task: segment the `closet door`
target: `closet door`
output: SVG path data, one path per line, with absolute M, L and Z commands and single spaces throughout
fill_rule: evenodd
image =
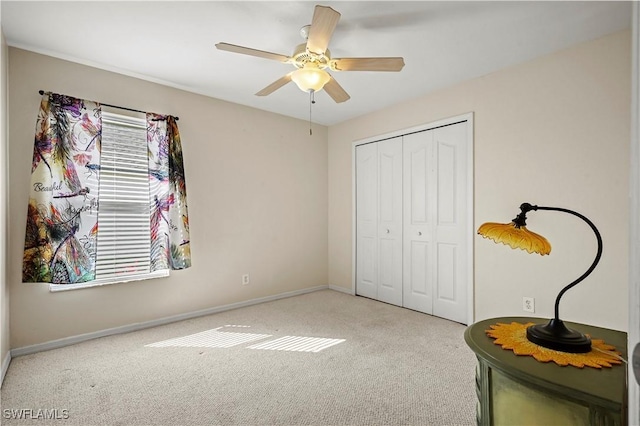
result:
M 402 226 L 402 211 L 403 207 L 402 184 L 402 169 L 403 165 L 402 150 L 402 136 L 384 141 L 378 142 L 378 217 L 378 300 L 392 304 L 402 306 L 403 299 L 402 266 L 402 243 L 403 239 Z
M 378 293 L 378 236 L 378 179 L 377 175 L 378 164 L 377 143 L 356 146 L 356 295 L 377 299 Z
M 459 322 L 467 324 L 467 238 L 468 228 L 465 220 L 467 213 L 467 152 L 467 123 L 464 122 L 404 136 L 404 229 L 403 290 L 405 307 Z
M 467 324 L 467 234 L 471 232 L 466 223 L 466 217 L 469 206 L 467 206 L 467 181 L 468 177 L 467 150 L 467 138 L 468 124 L 464 122 L 457 124 L 438 128 L 433 131 L 435 182 L 435 191 L 433 195 L 436 205 L 434 212 L 434 240 L 435 284 L 433 288 L 433 315 Z
M 433 246 L 434 248 L 433 215 L 436 201 L 432 195 L 435 191 L 435 186 L 433 156 L 433 130 L 404 136 L 403 144 L 404 158 L 404 186 L 403 190 L 404 200 L 403 279 L 404 306 L 408 308 L 431 314 L 433 310 L 432 288 L 435 278 L 433 265 L 434 261 Z
M 377 142 L 356 146 L 356 294 L 467 324 L 468 253 L 467 237 L 471 231 L 467 223 L 468 212 L 467 199 L 468 178 L 467 149 L 469 125 L 465 122 L 435 128 Z

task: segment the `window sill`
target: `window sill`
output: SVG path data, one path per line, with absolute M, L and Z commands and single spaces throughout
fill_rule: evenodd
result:
M 83 289 L 100 286 L 130 282 L 165 277 L 169 276 L 169 269 L 165 270 L 161 270 L 150 273 L 131 275 L 124 277 L 101 279 L 99 279 L 88 282 L 76 284 L 50 284 L 49 287 L 50 292 L 57 292 L 70 290 Z

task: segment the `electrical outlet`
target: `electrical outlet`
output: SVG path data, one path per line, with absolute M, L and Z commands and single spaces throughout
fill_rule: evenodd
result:
M 248 285 L 250 283 L 250 279 L 249 274 L 245 274 L 243 275 L 242 276 L 242 285 Z
M 531 312 L 531 313 L 535 312 L 535 299 L 531 297 L 523 297 L 523 310 L 527 312 Z

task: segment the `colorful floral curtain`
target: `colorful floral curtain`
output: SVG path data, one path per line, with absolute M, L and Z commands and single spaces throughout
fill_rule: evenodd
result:
M 95 280 L 96 241 L 99 224 L 99 178 L 102 123 L 100 103 L 45 92 L 42 99 L 36 125 L 23 261 L 23 282 L 48 282 L 58 284 L 80 283 Z M 186 194 L 180 137 L 174 117 L 147 114 L 151 213 L 151 271 L 162 269 L 183 269 L 191 266 Z
M 186 193 L 186 187 L 183 162 L 181 142 L 177 125 L 174 117 L 147 113 L 147 133 L 149 152 L 150 201 L 151 207 L 151 271 L 162 269 L 183 269 L 191 266 L 190 245 Z
M 98 169 L 100 163 L 101 121 L 99 104 L 56 94 L 45 94 L 42 99 L 36 125 L 23 262 L 23 282 L 79 283 L 95 279 L 95 247 L 97 227 Z

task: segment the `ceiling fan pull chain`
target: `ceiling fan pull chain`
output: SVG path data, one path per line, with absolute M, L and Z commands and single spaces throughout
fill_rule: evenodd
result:
M 309 106 L 309 128 L 310 136 L 312 136 L 312 104 L 315 103 L 314 96 L 314 92 L 312 89 L 309 93 L 310 98 L 309 96 L 310 101 Z

